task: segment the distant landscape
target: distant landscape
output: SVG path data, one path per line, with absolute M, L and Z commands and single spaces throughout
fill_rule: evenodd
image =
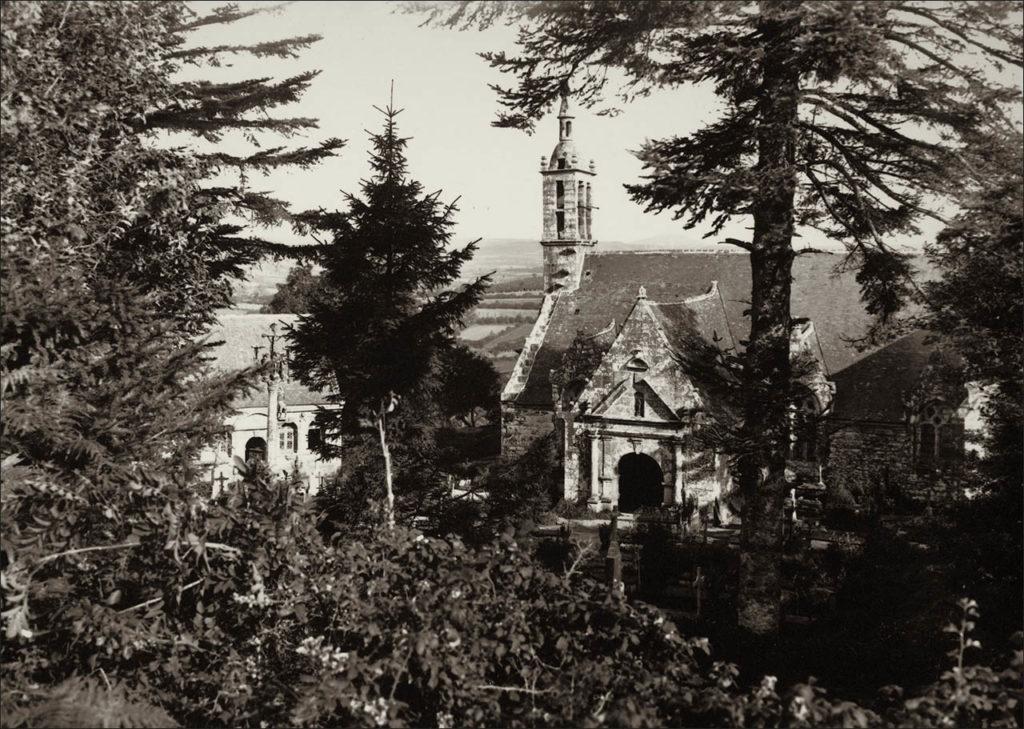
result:
M 492 285 L 481 304 L 469 314 L 460 337 L 468 346 L 488 357 L 503 376 L 510 372 L 537 315 L 542 298 L 542 267 L 540 247 L 536 239 L 510 238 L 482 239 L 473 259 L 464 266 L 462 280 L 468 281 L 487 274 L 492 274 Z M 278 284 L 283 283 L 292 264 L 289 260 L 267 263 L 251 268 L 247 282 L 237 285 L 234 308 L 235 313 L 258 313 L 276 292 Z M 687 250 L 709 250 L 718 244 L 682 234 L 677 236 L 658 236 L 629 241 L 597 241 L 597 251 Z
M 508 290 L 504 284 L 516 280 L 540 275 L 542 270 L 540 246 L 537 239 L 509 238 L 490 238 L 481 240 L 474 258 L 463 267 L 463 280 L 471 280 L 490 273 L 496 289 Z M 263 304 L 276 292 L 277 284 L 283 282 L 292 263 L 286 261 L 264 263 L 251 269 L 248 281 L 237 287 L 236 302 Z M 630 241 L 598 241 L 596 250 L 647 250 L 670 249 L 687 250 L 712 248 L 717 244 L 682 234 L 677 236 L 658 236 Z

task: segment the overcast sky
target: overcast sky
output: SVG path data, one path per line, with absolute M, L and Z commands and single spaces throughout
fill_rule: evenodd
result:
M 288 77 L 312 68 L 323 71 L 299 104 L 292 106 L 290 115 L 318 118 L 321 126 L 307 137 L 309 142 L 335 136 L 349 141 L 339 157 L 312 169 L 283 171 L 253 182 L 252 186 L 272 191 L 300 208 L 342 206 L 338 190 L 355 191 L 367 171 L 367 129 L 380 130 L 381 116 L 372 106 L 386 106 L 390 82 L 394 80 L 396 106 L 401 107 L 400 132 L 412 138 L 408 152 L 411 173 L 429 190 L 443 189 L 445 200 L 461 197 L 456 238 L 540 238 L 541 217 L 539 161 L 557 142 L 557 122 L 553 113 L 539 124 L 535 134 L 491 127 L 498 105 L 489 83 L 510 83 L 475 54 L 483 50 L 513 49 L 514 30 L 503 26 L 483 32 L 421 28 L 422 16 L 402 14 L 393 2 L 297 2 L 276 13 L 259 15 L 228 25 L 205 28 L 193 38 L 197 44 L 231 44 L 254 42 L 315 33 L 324 38 L 294 60 L 236 58 L 230 67 L 201 70 L 201 77 L 225 80 L 259 76 Z M 594 158 L 597 168 L 594 233 L 600 241 L 628 241 L 667 235 L 699 240 L 706 230 L 685 231 L 669 214 L 649 215 L 627 197 L 622 184 L 637 181 L 642 167 L 631 153 L 647 139 L 688 133 L 715 117 L 717 103 L 709 87 L 657 92 L 628 106 L 618 117 L 599 117 L 578 108 L 574 134 L 583 158 Z M 743 221 L 723 235 L 744 235 Z M 192 3 L 201 12 L 222 3 Z M 226 142 L 231 151 L 242 151 L 232 140 Z M 278 240 L 290 240 L 288 232 L 276 236 Z

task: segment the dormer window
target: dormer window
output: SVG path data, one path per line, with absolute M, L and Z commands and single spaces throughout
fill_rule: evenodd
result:
M 557 164 L 557 168 L 561 170 L 566 168 L 566 161 L 565 157 L 560 157 L 558 160 Z
M 634 395 L 634 417 L 645 417 L 645 400 L 643 392 L 636 392 Z

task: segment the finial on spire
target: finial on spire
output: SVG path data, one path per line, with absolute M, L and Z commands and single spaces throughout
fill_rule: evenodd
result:
M 560 102 L 559 117 L 570 116 L 568 101 L 569 91 L 568 81 L 563 81 L 560 86 Z
M 638 290 L 637 299 L 647 299 L 647 292 L 645 286 L 641 285 Z

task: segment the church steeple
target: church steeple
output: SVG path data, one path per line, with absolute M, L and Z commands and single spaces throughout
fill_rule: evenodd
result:
M 559 139 L 549 159 L 542 157 L 541 162 L 543 185 L 543 234 L 541 242 L 544 254 L 544 291 L 573 290 L 579 286 L 586 249 L 594 245 L 591 226 L 594 209 L 591 182 L 595 174 L 595 167 L 592 159 L 587 169 L 583 169 L 581 156 L 576 148 L 573 138 L 574 117 L 570 110 L 567 93 L 563 90 L 558 117 L 559 125 Z

